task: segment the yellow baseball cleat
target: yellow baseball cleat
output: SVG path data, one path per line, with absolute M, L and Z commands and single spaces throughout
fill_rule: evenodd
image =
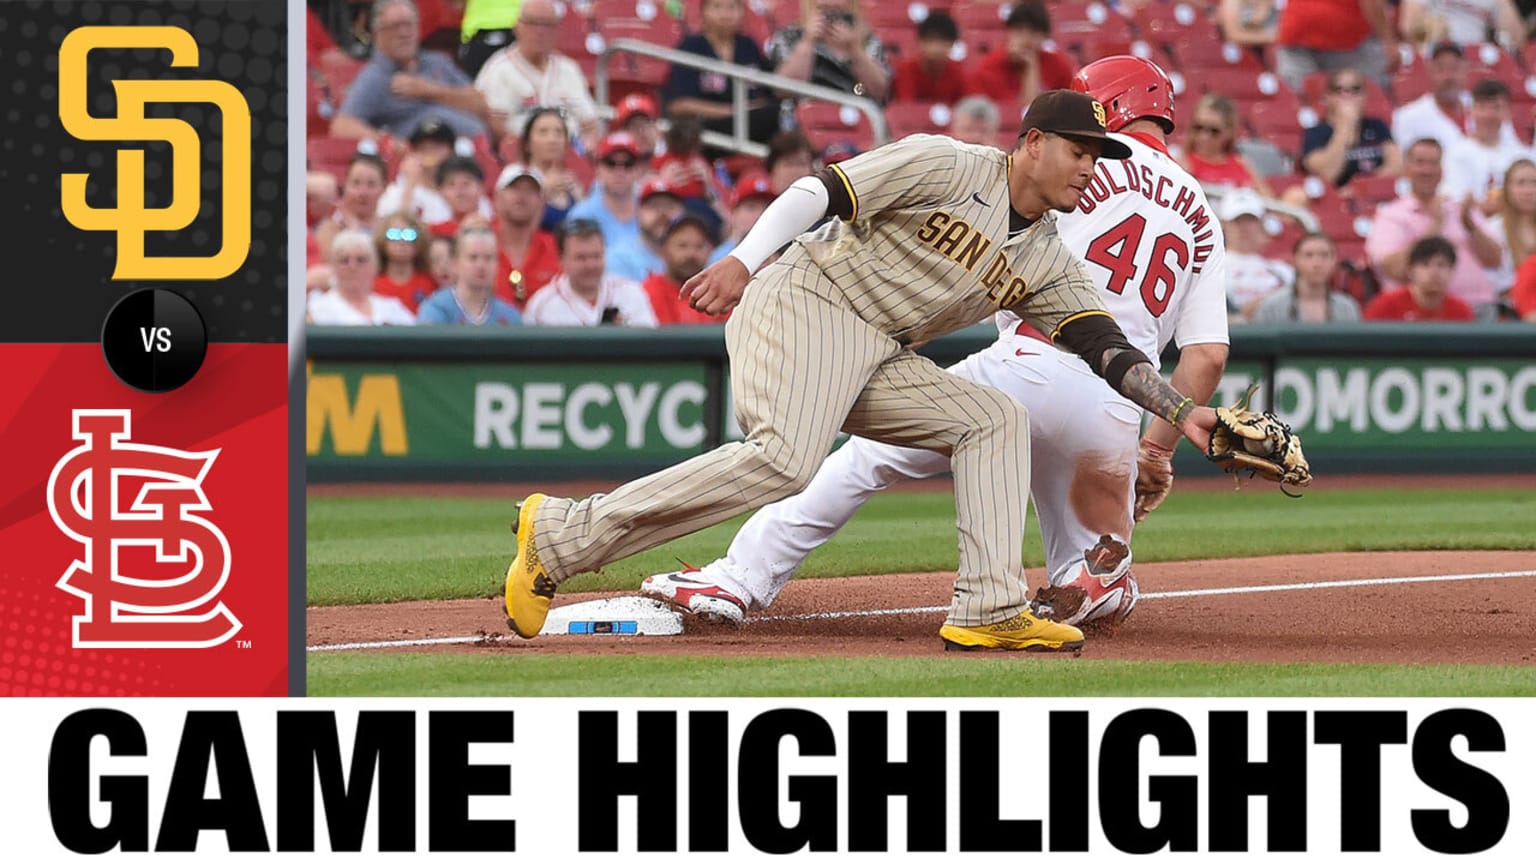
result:
M 541 563 L 533 542 L 534 518 L 539 506 L 548 496 L 534 493 L 520 503 L 518 513 L 512 525 L 517 541 L 517 554 L 507 571 L 505 581 L 505 605 L 509 627 L 524 638 L 532 638 L 538 635 L 547 617 L 557 587 Z
M 1039 618 L 1026 609 L 1007 620 L 987 625 L 968 627 L 946 624 L 941 627 L 939 634 L 947 650 L 966 651 L 993 650 L 1052 651 L 1079 651 L 1084 643 L 1083 633 L 1076 627 Z

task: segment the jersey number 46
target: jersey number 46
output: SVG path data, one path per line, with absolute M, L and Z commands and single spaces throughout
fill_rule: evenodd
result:
M 1139 214 L 1133 214 L 1095 239 L 1089 246 L 1085 257 L 1087 261 L 1105 268 L 1110 274 L 1106 288 L 1116 294 L 1123 294 L 1128 283 L 1138 276 L 1136 263 L 1148 221 Z M 1172 233 L 1164 233 L 1153 240 L 1149 262 L 1140 284 L 1140 293 L 1148 311 L 1155 317 L 1160 317 L 1170 302 L 1176 283 L 1176 271 L 1183 271 L 1190 263 L 1190 249 L 1183 239 Z

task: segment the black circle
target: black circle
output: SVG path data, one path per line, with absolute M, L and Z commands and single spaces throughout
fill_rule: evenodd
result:
M 143 289 L 122 297 L 107 315 L 102 332 L 102 348 L 108 366 L 123 383 L 142 391 L 160 393 L 173 390 L 187 383 L 199 369 L 206 355 L 207 332 L 202 318 L 193 304 L 180 294 L 165 289 Z

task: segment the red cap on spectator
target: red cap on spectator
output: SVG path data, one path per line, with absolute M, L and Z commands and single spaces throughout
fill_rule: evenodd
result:
M 624 98 L 616 107 L 615 128 L 623 128 L 633 116 L 641 115 L 654 119 L 658 117 L 659 113 L 656 101 L 649 95 L 642 93 L 632 93 Z
M 776 197 L 769 177 L 766 173 L 759 171 L 749 171 L 740 177 L 736 186 L 730 205 L 734 207 L 747 200 L 758 197 L 772 199 Z
M 639 144 L 633 136 L 624 132 L 609 133 L 598 145 L 597 155 L 600 160 L 605 159 L 616 153 L 625 152 L 636 158 L 640 156 Z
M 656 195 L 663 194 L 669 195 L 682 200 L 676 188 L 660 176 L 653 176 L 641 185 L 639 193 L 639 201 L 643 202 Z

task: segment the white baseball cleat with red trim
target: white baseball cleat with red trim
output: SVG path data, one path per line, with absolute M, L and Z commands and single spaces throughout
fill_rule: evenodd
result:
M 640 588 L 642 594 L 663 600 L 708 622 L 736 625 L 743 624 L 748 605 L 740 598 L 716 584 L 697 578 L 703 574 L 696 568 L 686 566 L 684 570 L 651 575 L 644 580 Z

